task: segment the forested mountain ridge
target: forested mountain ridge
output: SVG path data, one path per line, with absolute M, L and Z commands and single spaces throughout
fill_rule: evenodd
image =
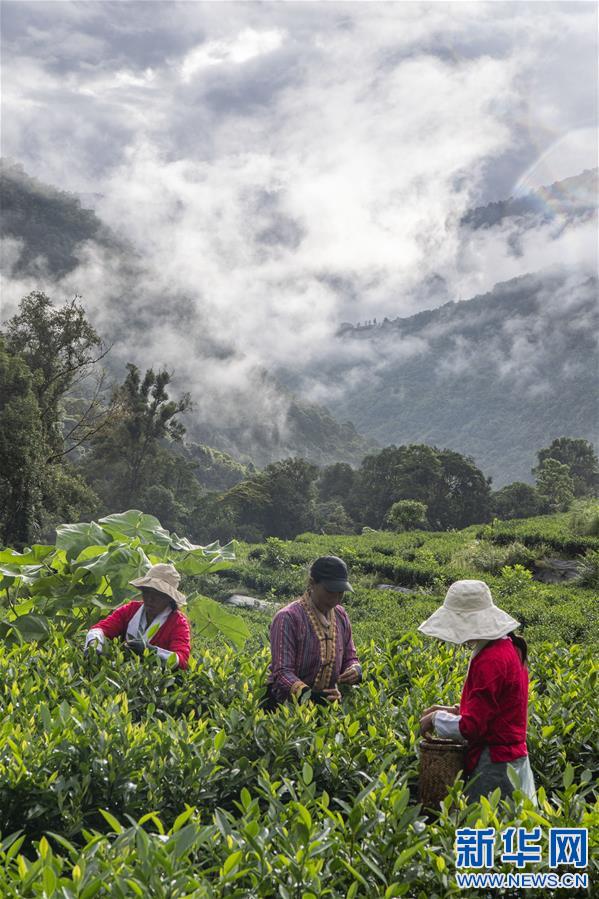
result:
M 196 422 L 191 424 L 189 429 L 195 439 L 235 457 L 246 463 L 251 461 L 260 467 L 272 461 L 291 456 L 300 456 L 316 464 L 326 465 L 332 461 L 346 462 L 356 464 L 378 445 L 377 440 L 365 438 L 350 420 L 340 422 L 325 406 L 303 402 L 279 385 L 276 390 L 282 395 L 288 395 L 289 399 L 283 429 L 257 421 L 250 425 L 241 422 L 238 426 L 218 426 Z
M 453 303 L 406 318 L 397 318 L 372 327 L 345 327 L 339 340 L 361 339 L 373 342 L 373 354 L 379 361 L 376 370 L 357 380 L 338 405 L 343 413 L 350 411 L 357 428 L 384 444 L 420 442 L 449 447 L 473 457 L 484 471 L 493 476 L 496 487 L 513 480 L 530 481 L 535 449 L 559 435 L 579 436 L 596 442 L 598 420 L 596 335 L 599 329 L 597 302 L 597 278 L 556 269 L 498 284 L 491 292 L 467 301 Z
M 2 198 L 1 236 L 3 251 L 0 256 L 3 271 L 13 277 L 41 275 L 47 293 L 54 281 L 60 298 L 60 278 L 78 268 L 80 249 L 88 242 L 102 247 L 106 259 L 121 266 L 122 294 L 140 292 L 136 280 L 144 264 L 133 247 L 128 246 L 108 229 L 93 210 L 84 208 L 76 195 L 57 189 L 29 176 L 21 165 L 3 159 L 0 163 L 0 194 Z M 248 390 L 261 392 L 273 399 L 277 408 L 277 422 L 255 419 L 242 401 L 238 403 L 239 414 L 234 424 L 205 419 L 199 414 L 190 413 L 186 423 L 192 440 L 231 455 L 243 464 L 252 463 L 261 466 L 290 455 L 300 455 L 317 464 L 340 461 L 356 464 L 377 444 L 359 434 L 350 421 L 339 422 L 324 406 L 304 402 L 284 387 L 268 372 L 255 370 Z M 166 320 L 189 331 L 195 323 L 182 317 L 179 326 L 177 317 L 181 308 L 187 311 L 191 304 L 174 293 L 172 297 L 161 299 L 160 307 L 153 310 L 151 299 L 144 311 L 145 321 L 137 320 L 140 305 L 123 303 L 121 296 L 110 297 L 111 311 L 104 317 L 114 332 L 103 331 L 103 337 L 118 350 L 126 334 L 130 335 L 131 348 L 121 347 L 119 355 L 127 357 L 137 342 L 136 331 L 143 332 L 153 316 L 157 322 Z M 110 377 L 117 383 L 123 376 L 123 367 L 113 352 L 104 360 Z M 203 352 L 217 355 L 223 351 L 219 345 L 211 345 L 208 334 L 203 343 Z M 85 284 L 81 283 L 78 288 L 86 302 Z M 18 242 L 18 252 L 14 253 L 13 241 Z
M 591 170 L 586 170 L 580 174 L 539 188 L 526 194 L 474 208 L 462 218 L 462 225 L 475 229 L 495 226 L 509 218 L 541 218 L 548 221 L 555 217 L 557 207 L 561 215 L 565 214 L 571 219 L 586 217 L 596 214 L 597 196 L 599 189 L 599 167 Z
M 73 270 L 79 263 L 76 253 L 79 246 L 87 240 L 92 240 L 116 252 L 120 249 L 118 242 L 94 211 L 83 207 L 78 197 L 45 184 L 27 174 L 21 165 L 0 159 L 0 190 L 2 215 L 0 221 L 0 236 L 17 240 L 20 245 L 20 254 L 12 262 L 14 274 L 34 273 L 40 263 L 53 277 L 59 277 Z M 3 270 L 8 266 L 3 253 L 1 259 Z
M 356 464 L 376 445 L 424 442 L 471 455 L 497 486 L 516 479 L 530 482 L 535 451 L 560 434 L 596 440 L 598 422 L 595 333 L 597 280 L 571 271 L 556 269 L 503 282 L 484 295 L 367 327 L 341 326 L 339 361 L 322 373 L 323 382 L 335 381 L 335 415 L 324 407 L 300 401 L 301 379 L 256 369 L 231 407 L 235 414 L 205 416 L 200 405 L 185 416 L 189 440 L 226 452 L 244 465 L 252 462 L 259 466 L 289 456 L 301 456 L 319 465 L 340 461 Z M 56 301 L 62 301 L 61 276 L 76 269 L 82 246 L 101 246 L 103 259 L 122 266 L 121 293 L 109 298 L 110 314 L 104 316 L 102 335 L 115 349 L 106 359 L 110 377 L 116 384 L 123 378 L 124 360 L 143 365 L 145 360 L 134 356 L 138 335 L 152 325 L 203 335 L 195 356 L 199 362 L 229 351 L 196 317 L 194 299 L 186 296 L 145 297 L 138 278 L 144 262 L 73 195 L 41 184 L 16 164 L 4 163 L 0 173 L 3 196 L 2 234 L 12 255 L 13 276 L 43 272 L 46 292 L 56 283 Z M 461 220 L 464 231 L 498 233 L 508 220 L 525 230 L 560 207 L 560 228 L 595 214 L 597 169 L 518 197 L 474 209 Z M 353 362 L 352 378 L 343 357 L 343 341 L 360 339 L 373 346 L 361 365 Z M 186 382 L 177 383 L 178 364 L 173 375 L 176 388 L 184 391 Z M 137 296 L 136 302 L 122 303 L 122 296 Z M 261 402 L 248 404 L 247 397 L 261 397 Z M 76 285 L 86 302 L 85 285 Z M 21 253 L 14 259 L 15 240 Z

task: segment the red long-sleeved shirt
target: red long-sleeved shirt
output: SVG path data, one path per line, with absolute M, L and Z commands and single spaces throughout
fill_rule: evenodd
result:
M 470 774 L 476 766 L 485 746 L 489 747 L 492 762 L 508 762 L 527 755 L 526 737 L 528 702 L 528 671 L 511 639 L 501 639 L 488 644 L 472 659 L 461 697 L 459 726 L 461 734 L 467 742 L 465 770 Z
M 191 634 L 188 619 L 179 611 L 174 609 L 159 629 L 149 642 L 159 647 L 176 653 L 179 661 L 179 667 L 183 669 L 187 668 L 191 647 Z M 125 637 L 128 624 L 142 604 L 143 602 L 134 600 L 116 609 L 104 619 L 92 627 L 101 629 L 108 638 Z

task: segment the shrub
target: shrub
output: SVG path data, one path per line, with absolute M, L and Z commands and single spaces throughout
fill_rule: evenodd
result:
M 573 533 L 582 536 L 590 536 L 599 537 L 599 502 L 595 501 L 579 502 L 575 505 L 570 514 L 570 528 Z
M 426 504 L 415 500 L 401 500 L 392 504 L 386 514 L 384 519 L 385 523 L 391 530 L 399 532 L 426 529 L 428 525 Z
M 577 583 L 581 586 L 593 589 L 599 589 L 599 551 L 589 551 L 580 562 L 579 567 L 579 573 L 577 579 Z
M 499 545 L 487 540 L 476 540 L 457 551 L 452 560 L 453 564 L 462 568 L 473 567 L 483 572 L 498 573 L 504 566 L 519 565 L 528 565 L 541 555 L 540 551 L 534 551 L 528 548 L 522 543 L 518 541 L 514 541 L 504 546 Z
M 498 590 L 500 596 L 522 595 L 529 592 L 534 589 L 532 573 L 522 565 L 517 564 L 514 566 L 506 566 L 501 569 L 501 581 Z

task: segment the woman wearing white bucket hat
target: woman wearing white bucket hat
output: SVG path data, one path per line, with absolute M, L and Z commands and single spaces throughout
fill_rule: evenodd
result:
M 459 706 L 450 707 L 435 705 L 423 712 L 420 727 L 423 736 L 434 729 L 440 737 L 447 737 L 466 744 L 465 773 L 468 779 L 465 792 L 471 802 L 499 787 L 503 795 L 511 795 L 513 786 L 508 774 L 508 763 L 518 774 L 522 791 L 534 799 L 535 787 L 526 745 L 528 698 L 527 646 L 525 640 L 513 633 L 520 623 L 495 605 L 487 584 L 477 580 L 460 580 L 450 586 L 443 604 L 418 628 L 423 634 L 455 644 L 469 644 L 473 650 Z
M 174 656 L 175 664 L 183 670 L 187 667 L 191 646 L 191 636 L 188 620 L 179 609 L 186 604 L 186 597 L 178 590 L 180 576 L 172 564 L 160 563 L 150 567 L 145 575 L 128 583 L 141 589 L 141 598 L 132 601 L 114 610 L 111 614 L 91 628 L 86 636 L 85 653 L 92 646 L 101 654 L 106 636 L 112 639 L 120 637 L 128 650 L 140 654 L 147 648 L 154 649 L 160 658 L 170 661 Z

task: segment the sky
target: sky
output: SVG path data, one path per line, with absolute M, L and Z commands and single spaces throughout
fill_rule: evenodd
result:
M 235 389 L 257 367 L 305 372 L 308 395 L 322 399 L 318 361 L 331 352 L 338 324 L 404 315 L 490 290 L 495 283 L 541 268 L 548 258 L 586 271 L 596 268 L 596 225 L 587 222 L 565 230 L 545 223 L 516 235 L 510 225 L 468 235 L 460 225 L 461 216 L 473 207 L 527 192 L 597 165 L 597 5 L 593 2 L 389 2 L 19 2 L 2 2 L 2 153 L 45 182 L 80 195 L 112 229 L 132 243 L 143 260 L 133 294 L 120 265 L 93 246 L 82 247 L 80 268 L 56 287 L 57 293 L 82 293 L 100 329 L 115 313 L 109 299 L 126 294 L 140 314 L 149 311 L 142 362 L 179 368 L 200 389 L 208 380 L 216 411 L 222 403 L 220 389 Z M 194 363 L 206 340 L 222 344 L 222 352 L 201 367 Z M 30 284 L 9 279 L 5 293 L 9 306 Z M 178 311 L 185 304 L 192 309 L 185 334 Z M 366 346 L 342 349 L 363 362 Z M 125 341 L 123 357 L 134 352 Z

